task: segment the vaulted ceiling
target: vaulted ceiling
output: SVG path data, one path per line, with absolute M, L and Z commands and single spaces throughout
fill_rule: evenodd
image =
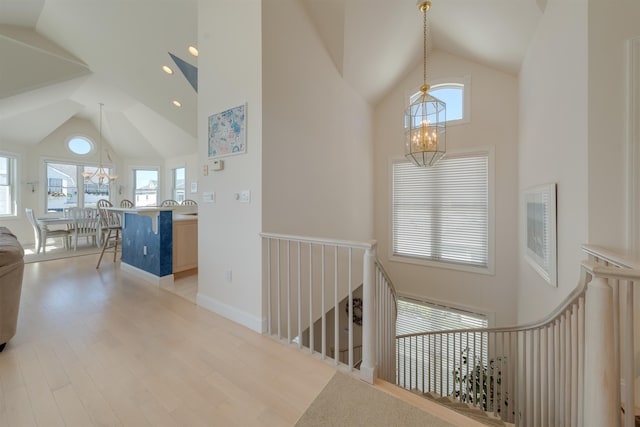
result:
M 0 149 L 3 143 L 34 145 L 74 116 L 98 123 L 98 103 L 105 103 L 103 134 L 120 157 L 171 157 L 196 152 L 196 120 L 197 94 L 170 57 L 169 52 L 196 67 L 197 59 L 187 53 L 187 46 L 197 44 L 197 0 L 0 0 Z M 421 63 L 422 19 L 414 0 L 298 0 L 307 12 L 338 70 L 365 99 L 374 104 L 407 73 Z M 516 75 L 547 0 L 432 0 L 433 7 L 429 14 L 432 46 Z M 170 77 L 160 69 L 163 64 L 171 65 L 175 72 Z M 174 99 L 183 103 L 180 109 L 171 104 Z

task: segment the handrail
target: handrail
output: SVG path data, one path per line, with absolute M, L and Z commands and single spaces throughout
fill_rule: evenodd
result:
M 383 266 L 380 261 L 376 258 L 376 264 L 383 275 L 385 279 L 388 284 L 393 296 L 395 301 L 397 302 L 398 298 L 396 289 Z
M 436 392 L 494 413 L 502 419 L 520 426 L 555 425 L 620 425 L 620 406 L 635 400 L 633 387 L 624 387 L 635 380 L 634 365 L 634 314 L 637 310 L 633 289 L 640 285 L 640 262 L 597 246 L 584 245 L 590 260 L 582 262 L 580 282 L 549 315 L 540 320 L 521 325 L 487 328 L 444 330 L 400 335 L 396 336 L 398 351 L 398 385 L 424 392 Z M 630 412 L 624 415 L 624 426 L 634 426 L 634 415 Z
M 581 282 L 552 313 L 543 319 L 521 325 L 514 325 L 502 327 L 486 328 L 479 328 L 457 329 L 435 331 L 398 335 L 397 338 L 403 338 L 415 336 L 440 334 L 444 333 L 485 332 L 508 332 L 527 331 L 537 329 L 545 325 L 555 322 L 559 317 L 563 315 L 567 308 L 576 303 L 581 296 L 583 296 L 586 289 L 586 283 Z
M 334 239 L 307 237 L 274 233 L 267 233 L 263 232 L 258 235 L 264 238 L 295 241 L 302 243 L 321 244 L 342 247 L 347 247 L 370 250 L 376 246 L 376 240 L 370 240 L 367 242 L 354 241 Z
M 629 251 L 622 251 L 622 252 L 613 250 L 597 245 L 588 245 L 586 244 L 582 246 L 583 251 L 589 255 L 599 259 L 609 264 L 615 265 L 622 268 L 636 269 L 640 269 L 640 262 L 639 255 Z

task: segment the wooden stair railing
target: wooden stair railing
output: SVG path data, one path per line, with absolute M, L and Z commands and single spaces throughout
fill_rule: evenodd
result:
M 634 402 L 634 329 L 634 286 L 640 282 L 640 265 L 615 258 L 598 248 L 584 246 L 590 260 L 583 263 L 580 284 L 544 321 L 513 327 L 455 330 L 397 336 L 397 383 L 405 388 L 423 393 L 436 393 L 479 408 L 517 426 L 635 426 L 634 411 L 621 412 L 622 402 Z
M 342 369 L 354 372 L 362 379 L 372 384 L 377 377 L 393 381 L 395 377 L 395 348 L 396 295 L 392 284 L 376 258 L 376 241 L 360 242 L 265 233 L 260 233 L 263 240 L 265 290 L 266 334 L 329 362 Z M 362 306 L 354 305 L 354 291 L 362 283 Z M 329 354 L 330 348 L 345 350 L 344 358 Z M 361 338 L 354 333 L 356 322 L 361 330 Z M 361 348 L 361 360 L 356 351 Z M 344 301 L 346 310 L 339 304 Z

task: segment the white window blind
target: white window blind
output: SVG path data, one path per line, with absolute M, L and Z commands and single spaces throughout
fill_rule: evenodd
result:
M 397 326 L 396 331 L 398 335 L 447 330 L 485 328 L 489 326 L 486 317 L 481 314 L 466 312 L 449 307 L 434 304 L 422 301 L 418 301 L 404 297 L 398 298 L 397 317 Z
M 433 167 L 429 168 L 419 168 L 406 161 L 393 163 L 392 204 L 393 255 L 435 261 L 462 264 L 486 268 L 489 264 L 489 186 L 488 177 L 489 153 L 477 153 L 448 156 Z

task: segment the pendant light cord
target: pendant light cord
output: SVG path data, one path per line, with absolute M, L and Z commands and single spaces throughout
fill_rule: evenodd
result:
M 424 60 L 423 77 L 423 82 L 426 87 L 427 83 L 427 11 L 429 7 L 426 3 L 423 7 L 422 5 L 423 13 L 423 56 Z

